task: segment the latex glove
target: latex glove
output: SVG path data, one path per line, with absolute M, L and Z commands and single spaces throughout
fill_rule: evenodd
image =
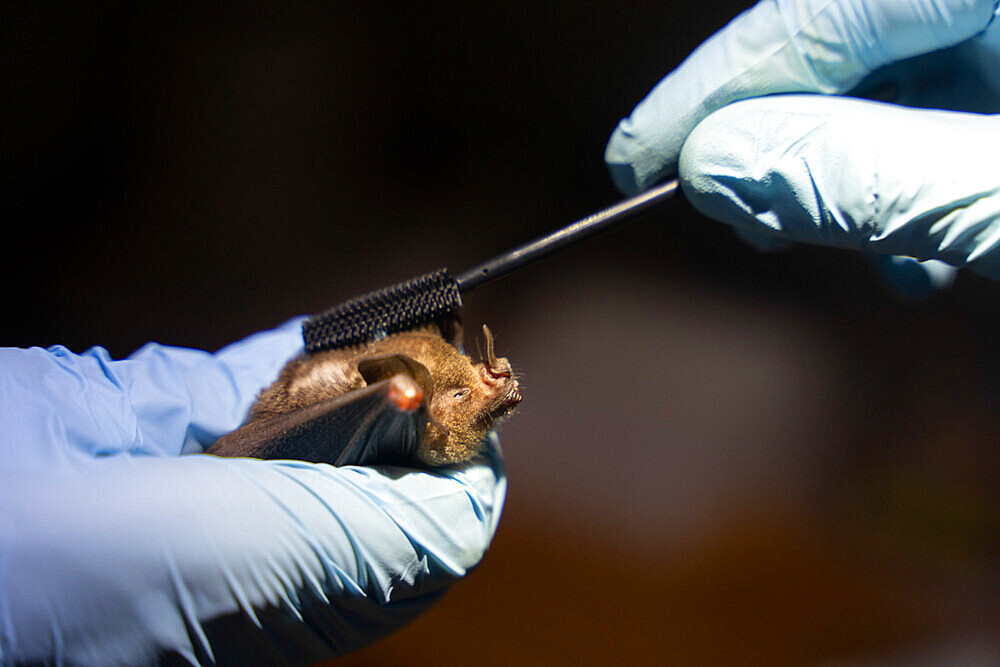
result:
M 431 472 L 386 468 L 340 468 L 289 461 L 229 460 L 196 453 L 239 424 L 256 394 L 302 346 L 300 322 L 295 321 L 212 354 L 150 344 L 126 360 L 112 361 L 101 348 L 77 356 L 62 348 L 0 349 L 0 663 L 50 662 L 86 665 L 143 664 L 174 654 L 193 662 L 235 664 L 306 664 L 365 645 L 415 616 L 480 560 L 496 528 L 507 485 L 495 440 L 483 462 Z
M 697 49 L 679 68 L 665 78 L 615 131 L 605 155 L 616 183 L 627 192 L 643 189 L 679 170 L 686 197 L 703 213 L 731 224 L 744 235 L 826 244 L 925 259 L 935 258 L 1000 278 L 1000 200 L 994 158 L 1000 148 L 1000 120 L 981 113 L 1000 111 L 1000 27 L 995 0 L 784 0 L 762 2 L 745 12 Z M 893 105 L 835 95 L 892 91 Z

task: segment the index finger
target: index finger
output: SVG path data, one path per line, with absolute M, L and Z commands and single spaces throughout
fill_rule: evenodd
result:
M 836 94 L 850 90 L 872 71 L 891 63 L 958 44 L 983 31 L 997 13 L 996 0 L 764 0 L 743 13 L 701 45 L 679 67 L 662 80 L 616 129 L 604 155 L 617 186 L 626 193 L 641 191 L 675 172 L 681 148 L 688 134 L 705 116 L 734 101 L 776 93 L 805 92 Z

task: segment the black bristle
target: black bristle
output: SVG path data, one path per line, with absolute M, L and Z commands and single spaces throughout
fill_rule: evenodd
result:
M 381 336 L 414 328 L 457 310 L 462 306 L 458 285 L 444 268 L 350 300 L 311 318 L 303 324 L 303 337 L 307 352 L 313 352 L 363 343 Z

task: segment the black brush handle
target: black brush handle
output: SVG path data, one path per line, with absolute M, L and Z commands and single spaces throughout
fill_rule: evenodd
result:
M 461 294 L 475 289 L 560 249 L 618 224 L 661 201 L 671 198 L 679 188 L 675 179 L 585 218 L 566 227 L 472 268 L 454 279 L 445 268 L 357 297 L 312 317 L 303 324 L 303 338 L 308 352 L 354 345 L 385 335 L 407 330 L 456 313 L 462 304 Z
M 612 227 L 664 200 L 671 198 L 678 191 L 678 180 L 674 179 L 589 216 L 559 230 L 485 262 L 457 276 L 455 280 L 461 293 L 466 293 L 504 276 L 525 265 L 542 258 L 566 246 Z

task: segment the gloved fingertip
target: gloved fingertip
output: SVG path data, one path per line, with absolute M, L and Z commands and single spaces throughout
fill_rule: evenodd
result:
M 767 235 L 748 229 L 741 227 L 734 227 L 733 230 L 740 239 L 755 249 L 761 252 L 772 252 L 785 249 L 794 244 L 790 240 Z
M 937 260 L 919 261 L 910 257 L 890 255 L 873 255 L 872 257 L 883 281 L 894 294 L 909 300 L 923 300 L 948 287 L 954 282 L 957 272 L 957 268 Z
M 636 174 L 633 167 L 633 161 L 637 148 L 635 140 L 627 129 L 628 119 L 624 119 L 617 126 L 609 140 L 605 150 L 604 158 L 613 182 L 617 189 L 627 196 L 632 196 L 640 191 Z
M 760 234 L 744 228 L 748 225 L 757 226 L 754 215 L 757 209 L 749 203 L 768 199 L 767 186 L 757 176 L 753 156 L 753 142 L 747 140 L 746 133 L 733 130 L 740 126 L 741 119 L 727 106 L 703 120 L 689 135 L 682 147 L 679 162 L 679 174 L 686 199 L 704 215 L 734 226 L 742 238 L 759 248 Z M 770 208 L 764 204 L 759 209 L 766 211 Z
M 615 186 L 625 195 L 630 196 L 637 194 L 651 187 L 663 179 L 663 176 L 672 175 L 676 170 L 676 159 L 672 162 L 664 158 L 663 154 L 646 146 L 631 130 L 631 123 L 629 119 L 623 119 L 612 135 L 606 147 L 604 158 Z
M 608 170 L 615 187 L 622 193 L 627 196 L 632 196 L 638 193 L 640 190 L 633 171 L 631 165 L 608 163 Z
M 747 116 L 740 111 L 746 104 L 736 103 L 710 114 L 697 125 L 687 137 L 681 148 L 679 159 L 679 166 L 682 177 L 687 181 L 696 184 L 701 179 L 713 179 L 720 171 L 746 173 L 748 158 L 753 152 L 755 142 L 744 128 L 747 123 Z
M 954 282 L 958 272 L 957 268 L 939 260 L 928 260 L 920 263 L 920 264 L 927 274 L 932 286 L 936 289 L 941 290 L 951 286 Z

